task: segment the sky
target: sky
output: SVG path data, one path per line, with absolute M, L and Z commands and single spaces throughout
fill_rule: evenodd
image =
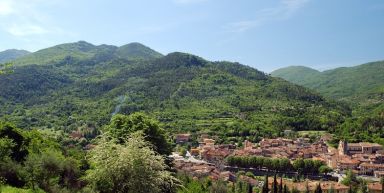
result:
M 164 54 L 176 51 L 191 53 L 213 61 L 220 61 L 224 60 L 238 62 L 266 72 L 270 72 L 279 68 L 294 65 L 304 65 L 320 70 L 330 69 L 342 66 L 351 66 L 384 59 L 384 0 L 378 0 L 0 0 L 0 51 L 13 48 L 34 51 L 59 44 L 83 40 L 96 45 L 107 44 L 120 46 L 132 42 L 140 42 Z

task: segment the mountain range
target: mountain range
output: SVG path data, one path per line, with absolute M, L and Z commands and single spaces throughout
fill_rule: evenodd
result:
M 63 44 L 41 50 L 13 60 L 15 71 L 11 74 L 0 76 L 0 119 L 13 122 L 23 128 L 48 128 L 70 132 L 81 127 L 95 127 L 99 128 L 108 123 L 112 115 L 119 113 L 128 114 L 139 111 L 145 112 L 157 118 L 168 132 L 203 132 L 223 136 L 219 139 L 236 140 L 240 137 L 255 141 L 262 136 L 280 136 L 285 129 L 302 130 L 334 130 L 351 112 L 348 106 L 326 99 L 314 91 L 268 75 L 253 68 L 238 63 L 222 61 L 212 62 L 191 54 L 176 52 L 163 55 L 139 43 L 132 43 L 121 47 L 106 45 L 97 46 L 81 41 L 73 43 Z

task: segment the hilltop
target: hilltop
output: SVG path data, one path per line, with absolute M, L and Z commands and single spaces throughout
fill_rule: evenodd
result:
M 271 76 L 280 77 L 293 83 L 315 90 L 324 95 L 331 98 L 353 104 L 359 104 L 371 108 L 371 106 L 380 106 L 384 100 L 384 61 L 378 61 L 351 67 L 346 67 L 338 68 L 321 72 L 305 67 L 289 67 L 277 70 L 271 73 Z
M 18 58 L 28 55 L 31 52 L 24 50 L 11 49 L 7 50 L 0 52 L 0 63 L 4 63 L 9 62 Z

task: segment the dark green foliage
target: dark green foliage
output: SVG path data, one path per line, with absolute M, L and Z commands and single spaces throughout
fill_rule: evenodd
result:
M 0 138 L 4 139 L 5 138 L 10 140 L 14 144 L 11 148 L 11 152 L 10 157 L 13 161 L 19 162 L 24 160 L 28 154 L 27 148 L 28 144 L 28 141 L 20 130 L 17 129 L 12 125 L 8 123 L 4 123 L 0 122 Z
M 303 175 L 303 173 L 310 174 L 316 174 L 327 171 L 328 172 L 330 171 L 329 168 L 325 168 L 325 164 L 319 160 L 305 159 L 297 159 L 292 163 L 286 158 L 278 159 L 280 158 L 272 158 L 253 156 L 230 156 L 226 158 L 226 163 L 230 166 L 234 166 L 248 168 L 252 167 L 253 168 L 265 168 L 270 170 L 279 171 L 296 171 Z
M 170 144 L 168 142 L 164 133 L 163 129 L 159 127 L 159 124 L 154 120 L 142 113 L 135 113 L 128 116 L 118 114 L 112 117 L 111 123 L 108 127 L 108 131 L 111 136 L 121 142 L 125 141 L 128 136 L 133 133 L 139 131 L 143 132 L 145 139 L 151 143 L 154 147 L 157 152 L 163 155 L 169 155 L 171 152 Z
M 346 173 L 346 175 L 343 179 L 341 183 L 347 186 L 354 186 L 358 184 L 358 181 L 356 176 L 353 172 L 352 170 L 348 170 Z
M 329 167 L 325 165 L 323 165 L 318 169 L 319 171 L 319 173 L 323 174 L 327 174 L 333 171 L 332 168 Z
M 47 134 L 44 135 L 37 130 L 26 131 L 16 128 L 8 123 L 0 123 L 0 150 L 1 154 L 0 163 L 0 178 L 8 185 L 16 187 L 28 187 L 32 189 L 42 189 L 48 192 L 59 192 L 62 190 L 70 190 L 73 192 L 81 188 L 80 178 L 84 171 L 80 168 L 84 165 L 80 163 L 81 159 L 84 159 L 84 154 L 76 153 L 69 148 L 65 147 L 62 147 Z M 10 146 L 3 145 L 8 139 L 14 144 Z M 5 148 L 9 148 L 9 153 L 7 154 L 3 153 Z M 67 154 L 65 157 L 62 149 L 65 149 Z

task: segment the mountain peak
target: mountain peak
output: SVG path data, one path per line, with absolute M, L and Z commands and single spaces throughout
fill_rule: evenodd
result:
M 165 65 L 171 67 L 188 66 L 186 67 L 193 66 L 204 66 L 209 62 L 202 58 L 201 57 L 186 53 L 178 52 L 174 52 L 168 54 L 162 58 L 160 58 L 160 61 L 161 65 Z
M 137 42 L 133 42 L 122 46 L 117 49 L 116 53 L 119 57 L 123 58 L 132 59 L 152 59 L 159 58 L 163 56 L 162 54 L 142 44 Z
M 25 50 L 10 49 L 0 52 L 0 63 L 3 63 L 8 62 L 13 60 L 24 56 L 30 54 L 30 52 Z

